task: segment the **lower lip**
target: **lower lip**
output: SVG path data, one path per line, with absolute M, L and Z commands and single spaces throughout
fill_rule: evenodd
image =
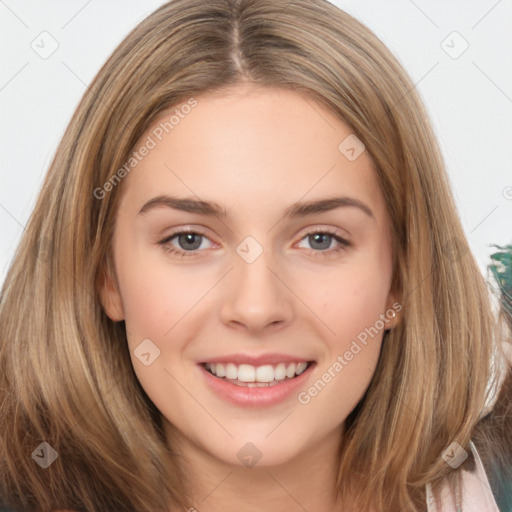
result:
M 303 373 L 291 379 L 287 379 L 275 385 L 266 387 L 249 387 L 236 385 L 215 376 L 208 372 L 202 364 L 198 365 L 203 375 L 208 386 L 219 396 L 225 400 L 235 405 L 251 407 L 270 406 L 284 401 L 303 386 L 315 365 L 315 363 L 311 363 Z

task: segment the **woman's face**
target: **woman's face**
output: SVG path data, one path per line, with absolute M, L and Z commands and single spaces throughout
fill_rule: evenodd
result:
M 167 421 L 180 431 L 193 448 L 232 465 L 276 465 L 341 437 L 344 420 L 364 394 L 372 378 L 378 359 L 384 329 L 394 327 L 395 298 L 390 294 L 392 259 L 389 220 L 370 157 L 349 127 L 310 98 L 291 91 L 240 85 L 221 95 L 200 96 L 181 105 L 170 122 L 171 111 L 157 119 L 135 147 L 140 159 L 119 185 L 123 191 L 117 215 L 113 251 L 119 291 L 109 284 L 102 291 L 102 303 L 114 321 L 125 320 L 132 365 L 141 385 Z

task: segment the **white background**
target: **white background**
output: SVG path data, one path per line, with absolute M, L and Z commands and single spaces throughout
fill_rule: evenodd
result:
M 483 272 L 489 262 L 490 244 L 512 243 L 512 0 L 388 0 L 341 0 L 333 3 L 356 17 L 372 29 L 401 61 L 424 99 L 440 141 L 462 222 L 472 249 Z M 4 278 L 58 143 L 81 96 L 103 63 L 130 30 L 164 2 L 155 0 L 77 0 L 59 1 L 0 0 L 0 208 L 0 283 Z M 57 50 L 45 60 L 30 47 L 41 42 L 43 30 L 59 43 Z M 450 36 L 456 30 L 470 46 L 456 60 L 449 56 L 442 47 L 443 40 L 456 51 L 461 48 L 462 40 Z

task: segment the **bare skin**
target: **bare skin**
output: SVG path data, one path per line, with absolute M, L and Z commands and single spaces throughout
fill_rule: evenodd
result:
M 125 320 L 133 366 L 142 387 L 164 416 L 168 433 L 174 427 L 182 440 L 179 447 L 195 476 L 191 506 L 202 512 L 335 510 L 336 455 L 345 420 L 366 391 L 377 365 L 384 327 L 354 354 L 353 341 L 393 306 L 397 300 L 390 291 L 392 272 L 390 222 L 369 154 L 364 150 L 353 162 L 337 147 L 353 130 L 313 100 L 291 91 L 242 85 L 221 94 L 197 97 L 197 105 L 144 157 L 119 186 L 124 188 L 117 216 L 113 250 L 119 289 L 110 280 L 102 290 L 102 304 L 112 321 Z M 200 361 L 233 353 L 260 354 L 273 351 L 316 361 L 302 388 L 304 401 L 294 394 L 271 406 L 241 407 L 230 403 L 207 387 Z M 226 218 L 182 211 L 163 205 L 140 211 L 147 202 L 162 194 L 216 202 L 229 212 Z M 284 212 L 293 204 L 340 196 L 356 199 L 372 212 L 351 204 L 298 217 L 285 217 Z M 146 367 L 133 351 L 147 338 L 161 353 Z M 250 264 L 236 250 L 250 235 L 263 252 Z M 248 468 L 237 455 L 251 442 L 261 455 L 256 464 Z M 325 387 L 313 396 L 307 392 L 326 373 L 332 375 Z M 136 147 L 142 144 L 168 113 L 154 122 Z M 196 233 L 195 239 L 177 235 L 185 227 Z M 400 315 L 387 318 L 385 329 L 394 327 Z M 339 356 L 345 359 L 341 370 L 332 369 Z M 188 253 L 179 256 L 164 248 Z M 311 231 L 324 233 L 322 240 Z M 350 360 L 343 355 L 352 350 Z

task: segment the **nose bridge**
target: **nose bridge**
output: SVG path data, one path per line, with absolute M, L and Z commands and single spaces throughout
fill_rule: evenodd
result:
M 261 245 L 252 237 L 249 237 L 239 244 L 236 250 L 238 256 L 235 266 L 237 276 L 241 282 L 264 289 L 273 284 L 269 282 L 270 278 L 275 279 L 274 274 L 269 270 L 275 266 L 275 260 L 272 252 L 272 248 L 267 245 L 265 248 Z
M 266 247 L 252 236 L 247 236 L 236 248 L 233 277 L 235 286 L 230 287 L 229 297 L 225 297 L 222 311 L 223 321 L 240 323 L 251 329 L 263 328 L 269 324 L 289 319 L 291 311 L 289 300 L 287 297 L 286 288 L 277 276 L 276 262 L 271 248 Z
M 237 289 L 237 293 L 243 293 L 245 299 L 249 299 L 253 296 L 259 302 L 258 296 L 262 294 L 268 295 L 267 299 L 279 292 L 273 289 L 277 286 L 275 274 L 270 270 L 274 265 L 274 259 L 270 245 L 267 240 L 264 245 L 251 236 L 247 236 L 236 248 L 237 257 L 235 265 L 235 272 L 237 281 L 240 285 Z

